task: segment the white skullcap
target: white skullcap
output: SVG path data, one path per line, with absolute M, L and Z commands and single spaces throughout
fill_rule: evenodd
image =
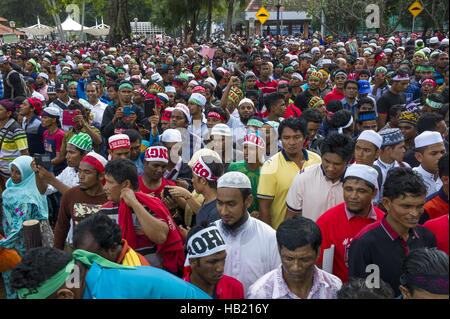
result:
M 303 81 L 303 76 L 302 78 L 301 74 L 297 73 L 293 73 L 291 76 L 292 78 L 297 79 L 300 81 Z
M 211 131 L 211 135 L 215 135 L 231 137 L 232 136 L 231 129 L 225 124 L 220 123 L 222 124 L 217 124 L 213 127 Z
M 199 93 L 192 93 L 190 97 L 189 98 L 188 102 L 194 103 L 195 104 L 201 107 L 203 107 L 205 106 L 207 101 L 204 95 L 203 95 Z
M 441 42 L 441 45 L 449 45 L 449 39 L 448 38 L 444 38 Z
M 431 51 L 432 50 L 428 47 L 426 47 L 420 50 L 420 51 L 424 52 L 426 55 L 430 55 Z
M 203 82 L 206 82 L 210 84 L 211 84 L 215 89 L 217 85 L 217 81 L 214 78 L 210 77 L 209 77 Z
M 320 52 L 320 49 L 318 47 L 314 47 L 311 49 L 311 53 L 315 54 L 313 53 L 317 52 Z
M 238 107 L 239 107 L 244 104 L 246 104 L 244 103 L 251 104 L 254 108 L 254 102 L 250 99 L 248 98 L 244 98 L 239 102 Z
M 197 86 L 200 84 L 195 80 L 191 80 L 188 84 L 188 85 Z
M 251 189 L 251 183 L 249 178 L 244 174 L 240 172 L 235 171 L 226 173 L 219 178 L 217 184 L 217 188 L 228 188 L 247 189 Z
M 167 94 L 163 93 L 157 93 L 157 95 L 162 101 L 167 103 L 169 100 L 169 96 L 168 98 Z
M 42 72 L 38 74 L 37 77 L 40 77 L 46 79 L 48 82 L 49 78 L 48 74 Z
M 362 132 L 357 139 L 358 140 L 362 140 L 367 141 L 375 145 L 378 149 L 381 148 L 383 140 L 383 137 L 379 134 L 373 130 L 366 130 Z
M 424 131 L 424 132 L 417 136 L 414 141 L 415 143 L 415 149 L 428 146 L 433 144 L 442 143 L 443 141 L 442 136 L 439 132 L 431 131 Z
M 430 37 L 429 43 L 432 44 L 436 44 L 441 42 L 439 40 L 438 37 L 432 37 L 431 39 Z
M 353 164 L 347 168 L 345 173 L 344 178 L 351 177 L 356 177 L 362 179 L 372 185 L 378 190 L 378 172 L 372 167 L 366 165 L 360 164 Z
M 44 112 L 52 116 L 58 116 L 58 118 L 61 114 L 61 112 L 59 108 L 54 106 L 48 106 L 43 109 L 43 113 Z
M 161 141 L 163 142 L 174 143 L 182 142 L 182 138 L 181 134 L 178 130 L 174 129 L 167 129 L 162 133 L 161 137 Z
M 185 114 L 187 118 L 188 122 L 190 122 L 190 117 L 191 117 L 189 109 L 185 104 L 179 103 L 175 105 L 174 111 L 179 110 Z
M 155 82 L 159 82 L 164 80 L 163 79 L 162 76 L 158 73 L 155 73 L 151 75 L 151 80 Z
M 176 91 L 175 87 L 171 86 L 166 86 L 165 88 L 165 92 L 168 93 L 176 93 Z

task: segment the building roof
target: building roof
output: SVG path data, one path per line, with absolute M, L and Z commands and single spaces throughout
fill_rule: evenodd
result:
M 24 36 L 26 34 L 22 32 L 21 32 L 16 29 L 14 30 L 11 28 L 4 25 L 0 24 L 0 35 L 8 34 L 12 34 L 13 33 L 20 36 Z
M 257 11 L 263 6 L 263 2 L 267 3 L 264 6 L 267 11 L 276 11 L 276 5 L 278 2 L 278 0 L 267 1 L 259 0 L 251 0 L 247 6 L 246 10 L 244 11 Z M 281 11 L 301 11 L 297 6 L 293 5 L 289 5 L 285 6 L 283 4 L 280 8 Z M 286 1 L 282 1 L 280 2 L 284 2 Z
M 8 26 L 4 25 L 6 24 L 1 24 L 7 22 L 8 22 L 8 20 L 2 17 L 0 17 L 0 35 L 7 34 L 11 34 L 13 33 L 17 35 L 22 36 L 26 34 L 16 29 L 14 30 Z

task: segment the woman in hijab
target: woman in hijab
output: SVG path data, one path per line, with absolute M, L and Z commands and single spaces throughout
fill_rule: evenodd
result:
M 40 194 L 36 186 L 35 179 L 35 174 L 31 167 L 33 158 L 29 156 L 20 156 L 10 163 L 11 176 L 6 183 L 6 188 L 2 194 L 3 208 L 3 223 L 4 237 L 0 241 L 0 248 L 14 249 L 22 257 L 25 253 L 25 249 L 23 231 L 23 222 L 29 220 L 39 220 L 41 225 L 42 240 L 45 245 L 49 245 L 51 231 L 48 221 L 48 209 L 46 197 Z M 16 298 L 16 294 L 11 288 L 9 284 L 10 278 L 10 271 L 2 273 L 8 299 Z

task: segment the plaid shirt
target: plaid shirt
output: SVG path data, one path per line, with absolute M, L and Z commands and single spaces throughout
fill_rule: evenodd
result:
M 282 273 L 282 264 L 272 271 L 266 274 L 251 286 L 247 295 L 247 299 L 301 299 L 291 291 L 284 280 Z M 307 299 L 336 299 L 337 291 L 341 288 L 342 284 L 341 280 L 337 277 L 322 270 L 315 266 L 314 265 L 313 283 Z

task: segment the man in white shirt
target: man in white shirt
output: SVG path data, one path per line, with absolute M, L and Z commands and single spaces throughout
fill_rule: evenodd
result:
M 265 274 L 274 269 L 281 263 L 277 245 L 275 231 L 268 225 L 261 221 L 250 216 L 247 210 L 252 204 L 253 200 L 250 180 L 246 175 L 240 172 L 228 172 L 218 179 L 217 198 L 217 208 L 221 219 L 215 222 L 227 246 L 227 258 L 225 264 L 225 274 L 235 278 L 242 282 L 245 292 L 257 280 Z
M 100 101 L 98 97 L 99 93 L 98 87 L 93 83 L 91 83 L 86 86 L 86 90 L 87 100 L 79 99 L 79 101 L 85 108 L 90 110 L 90 112 L 93 116 L 92 125 L 98 128 L 100 128 L 102 121 L 104 112 L 107 106 L 108 105 Z
M 342 183 L 347 166 L 351 159 L 353 154 L 353 142 L 351 138 L 345 135 L 339 134 L 331 134 L 322 142 L 321 149 L 321 153 L 322 163 L 308 167 L 299 173 L 293 180 L 286 197 L 287 212 L 285 219 L 298 214 L 316 221 L 324 212 L 340 203 L 344 201 Z
M 415 148 L 415 157 L 420 162 L 420 166 L 413 168 L 413 170 L 420 174 L 424 181 L 427 188 L 427 196 L 435 193 L 440 190 L 443 184 L 439 176 L 438 161 L 446 152 L 442 136 L 439 132 L 425 131 L 415 138 L 414 142 Z
M 310 219 L 300 216 L 295 216 L 286 220 L 278 227 L 276 236 L 282 264 L 278 267 L 260 278 L 251 286 L 247 294 L 247 299 L 336 299 L 337 291 L 341 288 L 342 284 L 341 280 L 337 277 L 320 269 L 315 265 L 319 256 L 320 248 L 322 241 L 322 236 L 319 227 Z

